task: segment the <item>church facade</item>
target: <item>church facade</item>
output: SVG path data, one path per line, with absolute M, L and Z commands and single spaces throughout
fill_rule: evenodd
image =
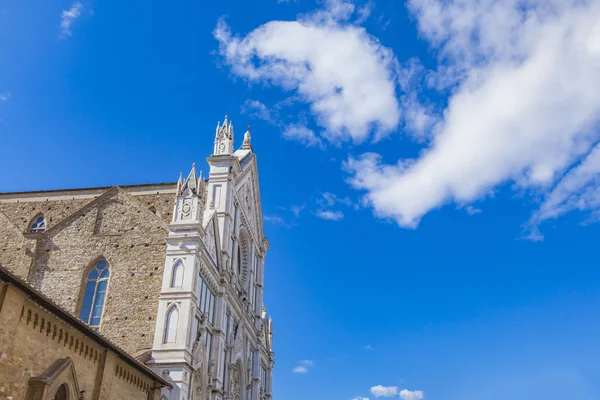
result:
M 171 384 L 162 388 L 161 397 L 166 400 L 210 399 L 253 400 L 271 399 L 273 366 L 272 323 L 263 304 L 265 257 L 269 246 L 263 231 L 257 159 L 252 147 L 249 128 L 239 149 L 234 148 L 234 132 L 232 124 L 226 119 L 217 125 L 213 154 L 208 157 L 209 170 L 206 179 L 192 166 L 190 173 L 176 182 L 113 187 L 0 194 L 0 266 L 12 272 L 56 304 L 142 363 Z

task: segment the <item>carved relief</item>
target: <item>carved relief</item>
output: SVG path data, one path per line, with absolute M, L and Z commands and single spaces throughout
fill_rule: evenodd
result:
M 234 362 L 241 358 L 242 356 L 243 345 L 242 340 L 242 336 L 241 332 L 235 332 L 235 334 L 233 346 L 233 355 L 232 359 Z
M 245 229 L 240 229 L 240 235 L 239 239 L 240 243 L 239 246 L 241 251 L 239 262 L 241 263 L 240 270 L 240 274 L 238 278 L 242 286 L 245 286 L 248 278 L 249 273 L 250 257 L 250 241 L 248 237 L 248 234 Z
M 240 377 L 241 372 L 239 364 L 234 364 L 230 366 L 230 373 L 231 377 L 230 386 L 230 392 L 232 400 L 241 400 L 241 393 L 242 395 L 241 386 L 241 375 Z
M 214 219 L 211 219 L 206 228 L 206 233 L 204 239 L 204 243 L 211 257 L 215 263 L 217 262 L 216 247 L 216 240 L 214 230 Z

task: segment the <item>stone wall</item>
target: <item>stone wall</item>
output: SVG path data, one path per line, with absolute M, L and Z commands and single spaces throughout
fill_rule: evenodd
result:
M 33 255 L 35 251 L 36 240 L 26 238 L 22 231 L 16 226 L 12 222 L 6 215 L 0 212 L 0 265 L 10 269 L 14 273 L 23 279 L 27 278 Z
M 0 280 L 0 400 L 23 400 L 28 392 L 29 378 L 41 375 L 57 360 L 69 357 L 73 361 L 79 390 L 83 392 L 85 399 L 158 399 L 157 381 L 132 365 L 132 361 L 124 359 L 110 347 L 104 346 L 93 337 L 43 307 L 33 298 L 14 285 Z
M 0 264 L 12 270 L 66 310 L 78 316 L 83 293 L 85 279 L 89 271 L 101 257 L 108 261 L 111 275 L 100 332 L 131 354 L 152 346 L 158 302 L 164 266 L 166 227 L 171 218 L 174 194 L 161 192 L 155 193 L 133 194 L 116 187 L 86 198 L 49 195 L 36 201 L 14 199 L 5 202 L 0 195 Z M 26 232 L 32 219 L 41 213 L 47 217 L 47 230 L 42 234 L 30 234 Z

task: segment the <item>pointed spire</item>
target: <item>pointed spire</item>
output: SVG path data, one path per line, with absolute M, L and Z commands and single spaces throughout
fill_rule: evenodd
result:
M 202 174 L 202 171 L 200 171 L 198 178 L 198 188 L 197 192 L 201 197 L 204 191 L 204 182 Z
M 178 182 L 178 194 L 182 194 L 186 189 L 191 189 L 192 193 L 196 194 L 198 189 L 198 182 L 196 174 L 196 163 L 192 163 L 192 168 L 188 176 L 185 181 L 181 182 L 182 177 L 180 173 L 180 178 Z
M 177 193 L 180 193 L 181 192 L 182 182 L 182 172 L 180 172 L 179 178 L 177 182 Z
M 251 139 L 250 126 L 247 126 L 247 130 L 244 135 L 244 141 L 243 139 L 242 149 L 245 149 L 252 150 L 251 141 Z
M 185 182 L 187 186 L 191 189 L 193 193 L 196 193 L 197 187 L 196 165 L 195 162 L 194 164 L 193 162 L 192 167 L 192 168 L 189 175 Z

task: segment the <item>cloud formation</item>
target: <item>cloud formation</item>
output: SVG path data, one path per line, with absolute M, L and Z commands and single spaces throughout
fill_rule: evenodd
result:
M 283 132 L 283 137 L 288 139 L 297 141 L 309 147 L 317 146 L 318 147 L 322 147 L 323 145 L 321 141 L 313 131 L 307 127 L 303 125 L 297 124 L 293 124 L 285 128 Z
M 409 0 L 405 3 L 416 21 L 420 37 L 427 41 L 437 59 L 437 65 L 429 71 L 415 58 L 399 64 L 393 53 L 359 25 L 370 13 L 370 6 L 359 9 L 350 1 L 328 0 L 324 8 L 290 21 L 271 21 L 243 36 L 233 34 L 225 21 L 220 21 L 214 31 L 221 57 L 234 74 L 250 83 L 271 84 L 290 94 L 289 103 L 307 103 L 316 123 L 323 131 L 313 128 L 305 116 L 290 124 L 282 124 L 280 109 L 259 103 L 247 104 L 250 113 L 282 127 L 283 136 L 310 146 L 323 148 L 325 141 L 338 142 L 350 139 L 357 143 L 371 137 L 377 140 L 401 128 L 408 137 L 423 146 L 417 157 L 384 163 L 382 155 L 371 152 L 350 156 L 344 166 L 352 186 L 365 194 L 362 204 L 371 206 L 378 217 L 393 219 L 402 227 L 416 228 L 427 213 L 452 202 L 472 215 L 481 212 L 471 203 L 492 195 L 500 187 L 505 186 L 542 200 L 540 207 L 523 226 L 523 236 L 541 241 L 540 225 L 574 210 L 589 213 L 589 221 L 600 220 L 600 168 L 596 165 L 600 154 L 594 147 L 600 140 L 598 129 L 600 106 L 600 3 L 592 0 Z
M 599 204 L 596 153 L 586 156 L 600 136 L 596 128 L 600 111 L 600 22 L 600 3 L 584 0 L 408 0 L 408 6 L 418 22 L 419 31 L 439 55 L 438 69 L 429 73 L 426 80 L 430 88 L 450 91 L 443 118 L 435 123 L 424 121 L 421 126 L 436 126 L 429 144 L 416 159 L 400 159 L 395 165 L 384 164 L 380 155 L 371 153 L 349 158 L 346 166 L 351 175 L 350 182 L 356 188 L 366 191 L 366 199 L 378 216 L 395 219 L 400 226 L 415 228 L 425 214 L 448 203 L 467 204 L 490 194 L 499 185 L 510 183 L 518 190 L 547 193 L 545 202 L 525 227 L 534 234 L 542 221 L 559 216 L 572 209 L 596 209 Z
M 301 16 L 295 21 L 271 21 L 257 28 L 244 37 L 232 34 L 230 27 L 223 19 L 219 21 L 213 33 L 219 44 L 219 53 L 234 75 L 244 78 L 250 83 L 270 83 L 294 94 L 298 100 L 308 104 L 317 124 L 325 129 L 321 134 L 330 141 L 336 142 L 351 139 L 357 142 L 363 141 L 374 131 L 378 139 L 397 129 L 400 118 L 399 102 L 396 97 L 396 75 L 397 62 L 391 50 L 381 45 L 379 41 L 359 25 L 369 14 L 367 7 L 356 10 L 353 4 L 339 0 L 325 1 L 325 9 Z M 303 134 L 305 144 L 315 145 L 315 133 L 307 130 L 287 132 L 289 138 Z M 352 22 L 351 17 L 358 14 L 358 20 Z
M 425 397 L 423 391 L 412 391 L 405 389 L 404 389 L 399 392 L 400 399 L 405 400 L 421 400 Z
M 314 214 L 318 217 L 325 220 L 336 221 L 338 221 L 343 219 L 344 215 L 342 211 L 320 210 Z
M 465 208 L 465 209 L 468 214 L 470 215 L 474 215 L 481 214 L 482 212 L 482 210 L 474 207 L 475 206 L 469 205 Z
M 295 373 L 302 374 L 306 374 L 309 372 L 309 368 L 314 366 L 314 361 L 312 360 L 301 360 L 297 363 L 300 364 L 295 367 L 291 370 Z
M 371 394 L 378 398 L 379 397 L 392 397 L 398 394 L 398 387 L 394 386 L 386 386 L 378 385 L 377 386 L 373 386 L 370 390 Z
M 60 28 L 61 34 L 60 33 L 61 38 L 66 38 L 72 35 L 71 28 L 73 22 L 79 18 L 84 7 L 81 1 L 76 1 L 72 3 L 70 8 L 62 11 L 61 16 Z

